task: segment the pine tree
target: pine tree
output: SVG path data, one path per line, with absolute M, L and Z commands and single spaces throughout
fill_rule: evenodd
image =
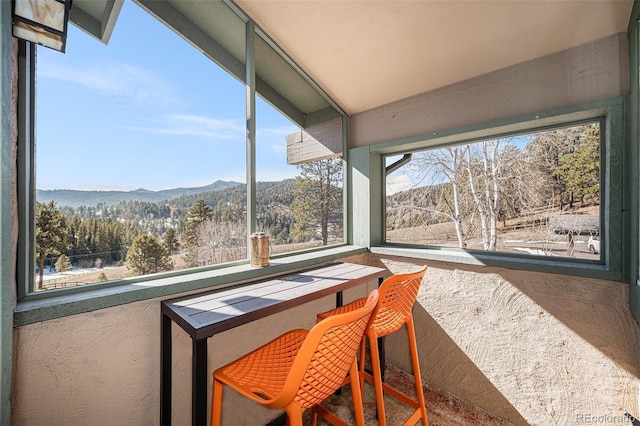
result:
M 185 233 L 185 239 L 188 245 L 197 245 L 196 237 L 197 235 L 197 230 L 200 225 L 213 217 L 213 211 L 207 204 L 204 199 L 197 199 L 187 214 L 187 221 Z
M 135 238 L 127 253 L 126 258 L 128 262 L 127 268 L 136 270 L 139 275 L 144 275 L 173 269 L 173 264 L 165 248 L 160 242 L 157 237 L 149 235 L 142 235 Z
M 200 198 L 195 201 L 195 202 L 187 214 L 187 219 L 186 228 L 184 234 L 184 240 L 186 244 L 186 252 L 183 257 L 187 266 L 198 266 L 197 253 L 199 244 L 198 237 L 200 233 L 200 229 L 204 223 L 212 219 L 214 215 L 213 211 L 207 204 L 204 199 Z
M 293 204 L 294 228 L 291 233 L 297 241 L 304 241 L 314 238 L 319 231 L 323 245 L 327 245 L 330 233 L 337 235 L 341 233 L 342 227 L 342 202 L 343 198 L 342 185 L 342 160 L 338 158 L 332 158 L 304 164 L 297 166 L 301 173 L 296 178 L 293 191 L 294 199 Z
M 168 228 L 163 235 L 163 241 L 166 249 L 169 255 L 170 255 L 178 249 L 179 245 L 177 238 L 175 229 L 171 228 Z
M 67 231 L 64 215 L 56 208 L 54 200 L 46 204 L 40 203 L 36 203 L 35 221 L 35 243 L 36 257 L 39 263 L 39 276 L 38 289 L 43 288 L 44 265 L 44 261 L 49 254 L 58 255 L 66 248 L 65 243 Z
M 595 201 L 599 201 L 599 189 L 600 185 L 599 152 L 600 143 L 599 130 L 598 126 L 589 126 L 581 129 L 580 143 L 575 150 L 561 157 L 558 164 L 557 173 L 561 175 L 566 185 L 566 191 L 571 194 L 571 199 L 578 199 L 583 202 L 586 197 L 590 197 Z
M 69 259 L 65 254 L 61 254 L 55 264 L 55 268 L 57 272 L 61 273 L 69 271 L 73 268 Z

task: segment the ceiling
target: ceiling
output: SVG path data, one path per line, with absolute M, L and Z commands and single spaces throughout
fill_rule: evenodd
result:
M 349 114 L 361 112 L 384 104 L 571 47 L 612 34 L 626 31 L 632 7 L 632 1 L 586 1 L 546 0 L 542 1 L 430 0 L 400 1 L 337 0 L 333 1 L 307 0 L 236 0 L 237 4 L 262 28 Z
M 633 4 L 633 0 L 505 0 L 499 1 L 477 0 L 234 0 L 347 114 L 354 114 L 391 102 L 575 46 L 613 34 L 626 31 Z M 155 0 L 135 0 L 190 40 L 201 49 L 207 52 L 232 73 L 242 78 L 242 49 L 234 49 L 232 21 L 221 17 L 215 1 Z M 106 44 L 124 0 L 74 0 L 70 20 Z M 305 106 L 286 91 L 303 93 L 304 85 L 283 77 L 284 68 L 277 69 L 270 70 L 289 82 L 283 86 L 263 72 L 257 81 L 274 100 L 280 95 L 287 99 L 278 105 L 291 105 L 291 110 L 306 114 L 323 106 Z

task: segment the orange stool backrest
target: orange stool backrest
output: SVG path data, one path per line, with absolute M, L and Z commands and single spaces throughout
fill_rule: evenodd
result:
M 316 324 L 310 331 L 297 354 L 281 394 L 269 405 L 275 407 L 287 405 L 289 401 L 297 401 L 303 410 L 321 402 L 340 388 L 347 373 L 354 362 L 355 356 L 371 314 L 378 300 L 378 290 L 372 291 L 363 307 L 354 311 L 330 317 Z
M 380 293 L 378 304 L 372 313 L 371 320 L 370 331 L 373 331 L 377 337 L 382 337 L 390 334 L 400 329 L 407 319 L 411 314 L 412 308 L 416 300 L 419 289 L 427 268 L 425 265 L 421 270 L 413 273 L 401 274 L 396 274 L 389 277 L 383 281 L 379 288 Z

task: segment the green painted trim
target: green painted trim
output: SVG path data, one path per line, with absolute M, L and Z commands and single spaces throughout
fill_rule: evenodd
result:
M 347 211 L 352 212 L 348 217 L 347 225 L 349 229 L 347 243 L 359 246 L 370 246 L 370 228 L 369 224 L 370 210 L 370 172 L 369 147 L 363 147 L 348 150 L 348 156 L 349 160 L 347 165 L 348 183 L 349 181 Z
M 633 27 L 635 27 L 636 23 L 640 18 L 640 1 L 636 0 L 634 0 L 634 1 L 628 25 L 628 33 L 631 38 L 631 34 L 635 32 L 637 30 Z M 631 44 L 629 44 L 630 49 L 631 48 Z
M 639 127 L 640 107 L 640 24 L 638 20 L 640 16 L 640 2 L 636 1 L 634 3 L 628 31 L 629 71 L 630 93 L 627 99 L 625 113 L 626 122 L 625 143 L 627 151 L 624 164 L 626 179 L 623 183 L 623 190 L 626 195 L 624 210 L 629 224 L 628 253 L 629 264 L 628 269 L 630 286 L 629 291 L 629 305 L 632 314 L 636 319 L 640 319 L 640 288 L 638 284 L 640 273 L 639 257 L 640 235 L 640 194 L 638 188 L 640 188 L 640 131 Z
M 304 71 L 270 36 L 240 7 L 232 0 L 221 0 L 242 19 L 246 22 L 251 22 L 255 29 L 255 32 L 290 66 L 311 86 L 338 114 L 338 116 L 347 116 L 346 112 Z M 305 127 L 315 124 L 315 122 L 310 124 L 306 122 L 300 126 Z
M 350 202 L 349 195 L 351 186 L 350 181 L 350 175 L 348 171 L 349 158 L 347 148 L 347 143 L 349 119 L 346 115 L 341 118 L 342 130 L 341 134 L 342 140 L 343 178 L 343 234 L 343 241 L 347 244 L 351 244 L 350 239 L 350 233 L 351 225 L 349 220 Z
M 246 264 L 177 276 L 161 278 L 146 282 L 107 288 L 101 288 L 74 294 L 61 294 L 47 298 L 20 302 L 15 311 L 13 322 L 19 326 L 87 312 L 149 299 L 174 297 L 182 293 L 259 280 L 334 261 L 351 256 L 366 253 L 366 248 L 345 245 L 317 250 L 271 260 L 268 267 L 256 268 Z
M 351 213 L 348 222 L 350 231 L 348 240 L 355 245 L 369 247 L 383 242 L 384 217 L 384 205 L 382 201 L 384 197 L 384 166 L 382 156 L 370 152 L 369 147 L 360 147 L 348 150 L 349 163 L 348 168 L 350 186 L 349 189 L 348 208 Z
M 305 127 L 305 114 L 301 111 L 286 98 L 283 96 L 271 86 L 258 76 L 255 76 L 255 86 L 256 92 L 260 93 L 262 97 L 268 100 L 268 102 L 276 106 L 279 111 L 281 112 L 300 127 Z
M 12 2 L 2 1 L 0 5 L 0 53 L 1 57 L 0 68 L 0 144 L 0 234 L 0 299 L 0 424 L 5 425 L 11 424 L 11 397 L 13 365 L 13 306 L 15 302 L 15 277 L 13 223 L 12 215 L 13 211 L 14 178 L 13 173 L 15 167 L 13 151 L 15 143 L 12 128 L 14 106 L 12 96 L 12 47 L 11 22 Z
M 601 155 L 604 159 L 604 166 L 601 171 L 604 176 L 605 185 L 601 190 L 601 199 L 605 201 L 600 205 L 602 222 L 601 227 L 605 232 L 601 232 L 603 240 L 601 257 L 610 271 L 620 271 L 622 277 L 628 279 L 628 274 L 624 275 L 624 270 L 628 268 L 628 262 L 623 259 L 628 259 L 628 242 L 624 242 L 628 239 L 628 224 L 623 221 L 624 205 L 624 175 L 625 167 L 624 110 L 623 105 L 613 105 L 609 110 L 604 122 L 605 136 Z
M 251 236 L 256 230 L 256 149 L 256 96 L 255 43 L 256 37 L 254 24 L 250 21 L 246 23 L 245 39 L 246 47 L 245 53 L 246 69 L 246 118 L 246 178 L 247 186 L 246 197 L 247 245 L 247 258 L 251 259 Z
M 246 81 L 246 121 L 247 137 L 246 144 L 247 156 L 246 160 L 247 174 L 247 242 L 249 242 L 250 236 L 256 229 L 255 217 L 256 177 L 256 154 L 255 150 L 256 130 L 256 88 L 260 82 L 256 75 L 256 39 L 261 33 L 255 23 L 231 1 L 223 1 L 245 24 L 245 65 L 239 61 L 234 62 L 235 72 L 229 72 L 241 81 Z M 28 271 L 20 277 L 19 300 L 30 301 L 56 296 L 57 291 L 35 293 L 25 284 L 33 282 L 31 267 L 34 263 L 31 243 L 33 232 L 33 211 L 32 200 L 35 200 L 35 190 L 33 186 L 33 158 L 24 157 L 19 172 L 19 188 L 20 200 L 26 200 L 21 206 L 20 219 L 29 216 L 29 220 L 20 220 L 22 248 L 19 248 L 18 255 L 22 264 L 21 270 Z M 80 293 L 95 292 L 97 288 L 103 289 L 136 284 L 141 285 L 159 278 L 146 276 L 122 280 L 61 290 L 65 295 Z M 158 15 L 175 15 L 175 9 L 169 5 L 161 5 L 145 0 L 136 0 L 144 7 Z M 185 30 L 184 34 L 195 34 L 195 39 L 201 41 L 204 35 L 193 33 L 194 29 L 178 17 L 176 22 L 172 22 L 180 31 Z M 337 116 L 335 107 L 328 107 L 318 112 L 318 119 Z M 20 133 L 26 135 L 33 134 L 32 117 L 24 121 Z M 226 264 L 194 269 L 189 273 L 209 271 L 236 265 Z M 162 273 L 161 278 L 179 277 L 185 274 L 184 270 Z M 24 139 L 25 148 L 21 152 L 26 153 L 28 148 L 33 150 L 32 136 Z M 274 42 L 267 37 L 265 41 L 279 53 L 283 54 L 282 50 L 277 47 Z M 288 58 L 284 59 L 308 80 L 307 76 Z M 346 125 L 343 129 L 343 147 L 346 146 Z M 224 57 L 226 51 L 220 50 L 218 45 L 213 52 L 218 52 Z M 247 259 L 235 263 L 239 265 L 247 263 Z M 250 245 L 247 243 L 247 258 L 249 258 Z M 347 115 L 342 115 L 344 125 Z M 31 175 L 27 177 L 24 171 L 28 171 Z M 323 98 L 328 96 L 322 91 Z M 239 72 L 238 66 L 243 70 Z M 344 114 L 340 109 L 339 113 Z
M 386 178 L 384 157 L 374 153 L 369 153 L 370 173 L 370 187 L 369 189 L 370 197 L 369 201 L 370 205 L 370 214 L 369 218 L 370 228 L 370 243 L 369 247 L 384 243 L 385 223 L 386 219 L 385 208 L 385 195 L 386 191 L 385 178 Z

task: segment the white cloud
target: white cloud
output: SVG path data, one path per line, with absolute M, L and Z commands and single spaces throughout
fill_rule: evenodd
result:
M 38 65 L 38 78 L 49 78 L 74 84 L 93 90 L 103 95 L 117 98 L 121 103 L 130 104 L 137 106 L 141 105 L 157 107 L 175 106 L 184 104 L 175 87 L 156 72 L 132 65 L 113 61 L 105 63 L 99 63 L 78 67 L 72 67 L 49 61 Z
M 411 180 L 407 174 L 398 174 L 387 178 L 386 183 L 386 195 L 392 195 L 398 192 L 410 189 L 413 187 Z
M 245 122 L 237 119 L 221 119 L 195 114 L 168 114 L 155 126 L 137 126 L 130 129 L 155 134 L 189 136 L 206 138 L 215 141 L 239 140 L 244 141 L 246 133 Z M 257 129 L 257 139 L 259 145 L 268 147 L 273 152 L 280 155 L 286 154 L 286 136 L 296 131 L 295 127 L 285 127 L 261 128 Z
M 223 120 L 200 115 L 190 114 L 171 114 L 166 116 L 161 125 L 154 127 L 135 127 L 134 130 L 158 134 L 188 136 L 201 137 L 209 139 L 213 141 L 239 140 L 244 140 L 244 136 L 247 132 L 244 126 L 239 120 L 233 119 Z

